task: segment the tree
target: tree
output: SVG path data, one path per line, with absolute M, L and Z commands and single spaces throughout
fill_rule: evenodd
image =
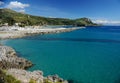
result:
M 10 24 L 10 26 L 15 24 L 15 20 L 11 17 L 7 17 L 3 18 L 3 23 L 8 23 L 9 26 Z

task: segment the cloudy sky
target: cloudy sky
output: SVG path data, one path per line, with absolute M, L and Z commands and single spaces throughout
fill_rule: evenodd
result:
M 74 19 L 75 18 L 86 17 L 90 18 L 95 22 L 99 23 L 103 23 L 107 24 L 109 23 L 116 24 L 120 24 L 120 0 L 0 0 L 0 8 L 9 8 L 17 11 L 26 13 L 34 15 L 50 17 L 55 17 L 70 18 Z

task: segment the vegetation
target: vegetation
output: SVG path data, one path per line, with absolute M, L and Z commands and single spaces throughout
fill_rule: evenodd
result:
M 44 83 L 54 83 L 51 81 L 47 79 L 44 79 Z M 61 81 L 62 82 L 59 81 L 57 82 L 53 82 L 55 83 L 65 83 Z
M 36 81 L 32 79 L 31 79 L 29 83 L 36 83 Z
M 51 81 L 47 80 L 49 79 L 44 79 L 44 82 L 42 83 L 54 83 Z M 31 79 L 29 83 L 37 83 L 35 80 Z M 55 83 L 64 83 L 62 82 L 54 82 Z
M 98 24 L 93 23 L 90 19 L 86 18 L 79 18 L 81 19 L 76 19 L 75 22 L 77 26 L 94 26 Z
M 38 16 L 35 16 L 21 13 L 8 9 L 0 9 L 0 24 L 8 23 L 8 25 L 12 25 L 16 23 L 19 23 L 20 26 L 36 25 L 68 25 L 83 26 L 92 26 L 97 25 L 91 21 L 91 20 L 87 18 L 83 18 L 72 20 L 74 19 L 59 18 L 50 18 Z
M 22 83 L 20 81 L 16 79 L 12 76 L 11 75 L 7 75 L 4 71 L 0 69 L 0 83 Z

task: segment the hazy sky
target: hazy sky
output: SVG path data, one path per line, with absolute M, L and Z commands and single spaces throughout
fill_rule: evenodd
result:
M 0 5 L 1 7 L 5 7 L 13 9 L 21 12 L 25 12 L 29 14 L 41 16 L 51 17 L 55 17 L 70 18 L 75 18 L 86 17 L 91 18 L 91 19 L 99 22 L 103 22 L 107 23 L 108 21 L 112 23 L 112 22 L 115 23 L 120 23 L 120 0 L 0 0 Z

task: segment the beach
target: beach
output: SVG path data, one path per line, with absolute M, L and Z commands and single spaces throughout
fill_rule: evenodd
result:
M 57 33 L 68 32 L 73 31 L 79 29 L 85 28 L 86 27 L 82 27 L 76 28 L 77 27 L 69 28 L 61 28 L 63 27 L 59 28 L 40 28 L 42 27 L 38 28 L 36 28 L 26 27 L 28 28 L 24 27 L 16 27 L 12 26 L 14 27 L 0 27 L 0 39 L 7 39 L 16 38 L 20 38 L 28 36 L 42 34 L 40 35 L 47 34 Z

